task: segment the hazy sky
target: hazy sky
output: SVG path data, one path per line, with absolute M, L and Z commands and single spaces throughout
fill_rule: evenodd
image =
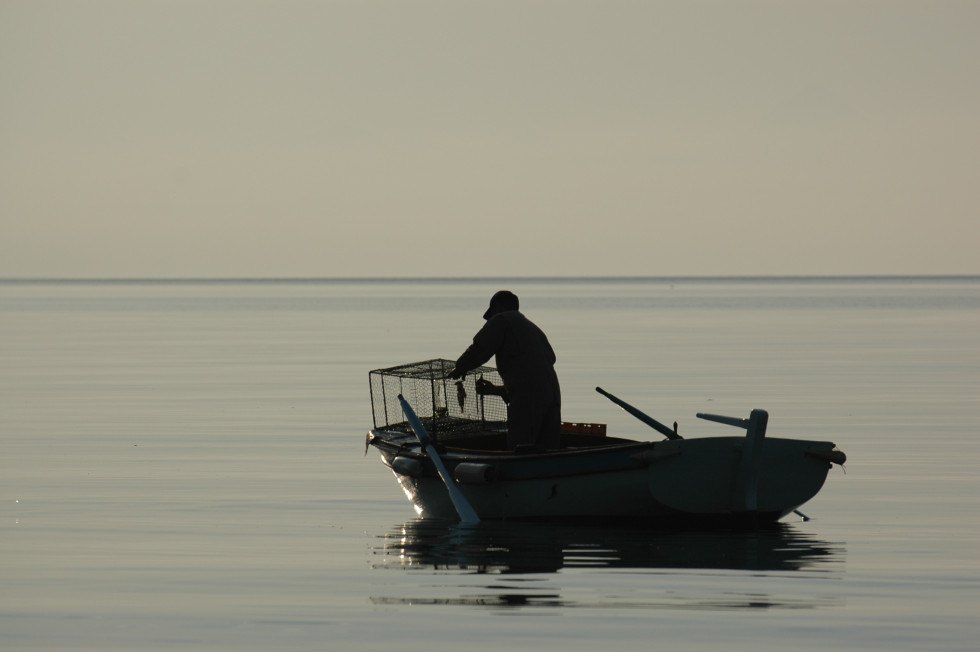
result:
M 980 1 L 597 1 L 229 0 L 0 0 L 0 277 L 131 277 L 881 274 L 980 274 Z

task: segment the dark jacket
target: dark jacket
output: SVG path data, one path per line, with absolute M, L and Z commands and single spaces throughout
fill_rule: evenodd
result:
M 554 375 L 555 354 L 545 334 L 519 311 L 506 311 L 493 316 L 474 337 L 473 342 L 460 357 L 456 364 L 457 370 L 468 371 L 487 362 L 492 356 L 496 356 L 496 366 L 509 392 L 529 385 L 550 384 Z
M 456 370 L 466 372 L 487 362 L 492 356 L 496 356 L 496 366 L 507 390 L 509 400 L 508 419 L 512 444 L 535 444 L 548 448 L 557 448 L 560 425 L 560 387 L 554 367 L 556 356 L 545 334 L 519 311 L 513 310 L 499 313 L 490 318 L 474 337 L 473 342 L 456 362 Z

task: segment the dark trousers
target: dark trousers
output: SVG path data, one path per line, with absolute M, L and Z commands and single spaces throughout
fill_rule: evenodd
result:
M 508 449 L 515 450 L 520 446 L 530 446 L 544 450 L 552 450 L 560 448 L 561 412 L 560 403 L 550 400 L 546 401 L 522 400 L 513 397 L 508 407 Z

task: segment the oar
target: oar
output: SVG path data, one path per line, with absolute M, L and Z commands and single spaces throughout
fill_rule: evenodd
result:
M 478 524 L 480 520 L 476 512 L 467 500 L 449 473 L 437 451 L 428 433 L 407 401 L 399 394 L 398 399 L 407 418 L 426 453 L 432 460 L 436 467 L 438 473 L 448 490 L 450 498 L 463 524 Z
M 638 409 L 607 392 L 599 387 L 595 387 L 596 391 L 605 396 L 631 414 L 670 439 L 683 439 L 679 434 Z

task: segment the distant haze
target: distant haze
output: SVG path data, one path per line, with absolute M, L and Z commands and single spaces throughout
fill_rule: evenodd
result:
M 980 1 L 708 1 L 646 2 L 542 0 L 468 2 L 392 0 L 318 2 L 241 0 L 97 1 L 0 0 L 0 277 L 259 277 L 601 275 L 980 274 L 980 37 Z

